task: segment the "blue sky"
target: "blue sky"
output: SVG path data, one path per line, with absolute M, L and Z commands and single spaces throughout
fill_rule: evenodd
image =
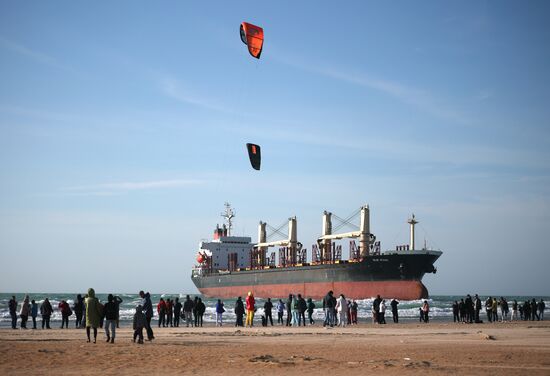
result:
M 408 242 L 406 219 L 413 211 L 421 222 L 417 236 L 445 253 L 437 263 L 438 273 L 424 278 L 431 294 L 549 294 L 547 237 L 550 227 L 550 47 L 549 4 L 543 1 L 393 2 L 222 2 L 155 2 L 124 1 L 98 2 L 0 2 L 0 262 L 0 290 L 5 292 L 82 291 L 91 286 L 101 291 L 195 292 L 189 275 L 199 240 L 209 238 L 226 200 L 237 209 L 235 233 L 256 236 L 258 220 L 277 225 L 296 214 L 300 239 L 309 250 L 321 229 L 321 213 L 327 209 L 343 217 L 369 202 L 372 228 L 385 249 Z M 239 37 L 239 23 L 245 20 L 264 27 L 265 42 L 261 60 L 252 59 Z M 246 141 L 262 145 L 262 171 L 251 170 L 245 151 Z

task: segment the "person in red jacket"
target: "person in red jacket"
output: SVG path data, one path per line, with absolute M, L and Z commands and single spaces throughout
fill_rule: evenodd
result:
M 252 292 L 248 292 L 248 295 L 246 299 L 246 308 L 247 312 L 246 319 L 246 326 L 248 326 L 252 327 L 253 325 L 253 321 L 255 309 L 255 300 Z
M 68 330 L 68 324 L 69 317 L 72 313 L 72 312 L 68 303 L 64 300 L 63 300 L 59 303 L 58 308 L 60 309 L 62 316 L 62 321 L 61 328 L 62 328 L 66 327 Z
M 166 304 L 163 298 L 160 298 L 160 300 L 157 306 L 157 311 L 159 315 L 159 319 L 158 324 L 159 327 L 166 327 L 166 315 L 167 309 Z

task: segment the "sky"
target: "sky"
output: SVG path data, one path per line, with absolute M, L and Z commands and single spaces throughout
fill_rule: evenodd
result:
M 195 293 L 190 277 L 199 241 L 209 239 L 227 200 L 236 210 L 234 234 L 256 237 L 260 219 L 275 227 L 297 215 L 299 240 L 310 250 L 321 230 L 324 209 L 344 218 L 368 202 L 371 210 L 371 229 L 386 250 L 408 242 L 408 216 L 417 215 L 417 241 L 444 252 L 436 264 L 438 271 L 423 278 L 431 294 L 550 295 L 548 237 L 550 227 L 550 3 L 546 1 L 425 1 L 421 2 L 327 1 L 228 2 L 156 1 L 76 2 L 72 1 L 2 1 L 0 5 L 0 292 L 81 292 L 92 286 L 99 292 Z M 252 59 L 238 34 L 242 20 L 264 27 L 265 41 L 261 59 Z M 244 144 L 251 141 L 262 146 L 262 171 L 251 169 Z

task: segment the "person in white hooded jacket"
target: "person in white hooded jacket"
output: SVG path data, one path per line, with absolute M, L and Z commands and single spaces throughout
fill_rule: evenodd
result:
M 385 300 L 382 300 L 381 304 L 380 302 L 380 308 L 379 312 L 380 316 L 379 320 L 379 324 L 386 324 L 385 318 L 385 314 L 386 308 Z
M 347 322 L 347 311 L 348 305 L 344 295 L 340 294 L 339 298 L 337 300 L 336 307 L 335 307 L 338 314 L 338 325 L 341 326 L 345 327 Z

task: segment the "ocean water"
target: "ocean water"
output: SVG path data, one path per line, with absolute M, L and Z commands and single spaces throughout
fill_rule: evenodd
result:
M 430 320 L 441 321 L 452 321 L 453 317 L 452 310 L 452 305 L 455 300 L 459 301 L 466 296 L 433 296 L 428 299 L 430 306 Z M 61 314 L 57 306 L 61 300 L 66 300 L 72 307 L 77 294 L 69 293 L 35 293 L 29 295 L 31 300 L 33 299 L 40 305 L 47 296 L 54 309 L 54 313 L 51 319 L 53 327 L 61 323 Z M 141 300 L 138 294 L 113 294 L 119 296 L 123 301 L 120 306 L 120 315 L 121 325 L 130 325 L 136 307 Z M 11 322 L 8 307 L 8 302 L 14 294 L 18 303 L 18 314 L 25 294 L 0 293 L 0 327 L 9 327 Z M 398 307 L 400 320 L 409 321 L 419 319 L 419 309 L 422 304 L 423 300 L 413 300 L 411 301 L 401 301 Z M 374 299 L 357 300 L 358 306 L 358 321 L 363 322 L 370 322 L 372 318 L 371 313 L 372 304 Z M 215 306 L 217 299 L 203 299 L 206 306 L 206 311 L 204 317 L 204 322 L 215 322 Z M 234 308 L 235 299 L 223 300 L 225 307 L 224 322 L 235 322 Z M 511 302 L 515 299 L 518 303 L 535 298 L 538 302 L 541 298 L 545 301 L 548 309 L 550 297 L 544 296 L 506 296 L 511 308 Z M 186 294 L 151 294 L 154 308 L 161 297 L 174 299 L 178 296 L 183 304 Z M 313 318 L 321 321 L 324 317 L 322 309 L 322 301 L 315 301 L 316 307 Z M 255 319 L 259 320 L 263 312 L 264 299 L 256 299 L 258 309 Z M 391 321 L 391 309 L 389 305 L 390 300 L 386 300 L 387 307 L 386 318 L 387 322 Z M 107 294 L 96 294 L 102 303 L 107 301 Z M 69 319 L 71 324 L 74 325 L 75 315 L 73 314 Z M 488 296 L 480 296 L 483 303 Z M 276 320 L 277 315 L 275 309 L 272 314 Z M 484 310 L 480 317 L 485 320 Z M 273 300 L 275 307 L 278 300 Z M 190 295 L 193 299 L 196 295 Z M 40 321 L 40 314 L 37 319 Z

